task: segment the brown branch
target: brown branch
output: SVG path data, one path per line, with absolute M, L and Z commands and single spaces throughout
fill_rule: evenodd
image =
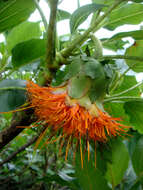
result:
M 48 29 L 47 34 L 47 46 L 46 61 L 47 67 L 50 68 L 53 63 L 55 56 L 55 42 L 56 26 L 56 18 L 57 10 L 58 0 L 49 0 L 50 8 L 50 17 Z
M 12 121 L 11 126 L 5 129 L 1 132 L 0 133 L 0 149 L 1 149 L 17 136 L 20 132 L 22 132 L 24 128 L 17 128 L 17 126 L 28 126 L 36 119 L 31 117 L 33 113 L 33 110 L 31 109 L 28 110 L 23 112 L 18 112 L 14 114 Z
M 24 145 L 18 149 L 18 150 L 14 152 L 4 160 L 1 162 L 0 163 L 0 167 L 4 164 L 10 161 L 17 156 L 17 154 L 23 151 L 28 147 L 34 143 L 35 141 L 36 143 L 36 141 L 39 137 L 40 134 L 43 133 L 44 129 L 45 131 L 45 127 L 43 127 L 39 134 L 34 137 L 33 138 L 29 140 L 29 142 Z

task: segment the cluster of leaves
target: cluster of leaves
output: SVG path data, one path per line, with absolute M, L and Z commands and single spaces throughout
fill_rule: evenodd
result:
M 60 86 L 69 83 L 68 93 L 73 98 L 80 98 L 87 92 L 92 102 L 104 96 L 104 105 L 106 110 L 114 117 L 122 117 L 123 123 L 132 127 L 129 132 L 130 136 L 125 139 L 118 138 L 110 141 L 106 144 L 97 144 L 96 156 L 97 164 L 97 168 L 94 167 L 95 153 L 93 144 L 90 145 L 91 152 L 90 161 L 87 160 L 87 154 L 84 155 L 84 167 L 81 169 L 80 156 L 77 152 L 75 163 L 73 168 L 69 155 L 69 165 L 64 163 L 64 156 L 58 157 L 58 142 L 42 150 L 37 149 L 38 154 L 33 157 L 33 147 L 28 148 L 14 159 L 3 165 L 0 171 L 0 189 L 19 189 L 34 189 L 38 188 L 49 189 L 85 189 L 83 190 L 91 189 L 137 190 L 142 189 L 143 185 L 143 119 L 143 100 L 140 98 L 143 91 L 142 85 L 137 82 L 135 74 L 143 72 L 143 61 L 130 60 L 122 61 L 121 66 L 118 60 L 100 58 L 95 57 L 95 45 L 91 39 L 87 39 L 80 47 L 77 45 L 68 60 L 66 64 L 62 65 L 57 72 L 52 82 L 52 86 Z M 30 15 L 36 8 L 33 0 L 23 1 L 25 0 L 1 0 L 0 5 L 0 31 L 5 37 L 5 41 L 0 43 L 0 112 L 13 110 L 24 104 L 26 100 L 25 88 L 26 80 L 34 80 L 40 84 L 45 74 L 45 66 L 46 42 L 45 32 L 40 26 L 40 22 L 31 22 L 27 21 Z M 77 37 L 82 35 L 86 29 L 80 29 L 80 25 L 92 14 L 94 19 L 103 14 L 114 4 L 115 0 L 92 0 L 92 4 L 87 5 L 80 7 L 71 14 L 58 8 L 57 13 L 57 22 L 66 19 L 70 19 L 70 34 L 57 37 L 56 50 L 59 51 L 70 46 L 70 45 Z M 142 57 L 143 33 L 142 27 L 138 30 L 120 32 L 109 38 L 100 39 L 103 47 L 116 52 L 122 50 L 125 56 L 129 56 Z M 102 24 L 105 29 L 113 31 L 118 27 L 126 24 L 137 25 L 141 23 L 143 19 L 142 13 L 143 7 L 142 0 L 133 0 L 129 2 L 124 0 L 121 5 L 108 15 Z M 1 157 L 0 161 L 4 160 L 36 134 L 38 131 L 33 129 L 22 133 L 16 138 L 11 143 L 5 150 L 0 153 Z M 0 129 L 2 130 L 8 126 L 11 122 L 12 114 L 3 114 L 0 118 L 1 124 Z M 130 42 L 124 40 L 125 37 L 130 37 L 135 41 L 126 49 L 124 45 Z M 128 70 L 135 71 L 127 74 Z

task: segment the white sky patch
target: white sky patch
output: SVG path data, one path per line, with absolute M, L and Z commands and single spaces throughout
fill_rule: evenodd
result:
M 0 42 L 4 42 L 5 40 L 5 38 L 3 34 L 0 34 Z

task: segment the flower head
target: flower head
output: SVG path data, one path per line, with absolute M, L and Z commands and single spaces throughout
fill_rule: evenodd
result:
M 27 89 L 28 93 L 31 103 L 35 110 L 35 114 L 36 114 L 40 121 L 44 121 L 45 124 L 48 124 L 54 132 L 60 131 L 62 137 L 67 139 L 66 157 L 67 159 L 67 153 L 74 139 L 80 146 L 81 156 L 82 159 L 82 152 L 81 139 L 85 142 L 88 153 L 88 159 L 89 157 L 89 141 L 95 141 L 106 142 L 109 135 L 110 137 L 119 135 L 122 133 L 124 133 L 127 127 L 118 122 L 121 119 L 112 117 L 106 112 L 101 110 L 96 104 L 97 103 L 91 104 L 91 103 L 86 106 L 82 106 L 81 101 L 77 99 L 73 99 L 68 96 L 67 89 L 66 87 L 60 87 L 56 88 L 52 87 L 41 87 L 36 84 L 32 82 L 27 82 Z

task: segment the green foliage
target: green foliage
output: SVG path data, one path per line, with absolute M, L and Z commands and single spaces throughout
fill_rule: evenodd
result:
M 97 4 L 93 3 L 93 4 L 86 5 L 79 8 L 71 15 L 70 22 L 70 27 L 71 33 L 74 33 L 80 24 L 82 24 L 87 18 L 90 14 L 96 11 L 101 9 L 101 8 L 105 7 L 105 5 Z
M 26 81 L 18 80 L 4 80 L 0 82 L 0 112 L 5 112 L 13 110 L 24 104 L 26 100 L 26 96 L 24 88 L 26 84 Z
M 141 137 L 138 141 L 136 145 L 135 149 L 132 156 L 132 161 L 134 169 L 136 173 L 139 177 L 142 177 L 143 175 L 143 137 Z
M 57 15 L 57 21 L 66 20 L 64 19 L 69 19 L 71 15 L 69 12 L 59 9 L 58 8 Z
M 139 133 L 143 134 L 143 124 L 142 126 L 143 118 L 142 116 L 143 112 L 143 101 L 141 100 L 139 101 L 132 101 L 126 102 L 124 107 L 127 114 L 129 115 L 131 124 L 133 128 L 139 131 Z
M 53 31 L 54 36 L 56 32 L 55 42 L 53 42 L 56 59 L 53 64 L 46 64 L 46 52 L 48 48 L 52 48 L 47 43 L 46 31 L 40 28 L 40 22 L 30 22 L 27 20 L 36 7 L 33 0 L 0 0 L 0 32 L 3 32 L 6 41 L 0 43 L 0 112 L 10 111 L 17 109 L 25 103 L 27 99 L 25 91 L 25 80 L 37 81 L 47 86 L 52 84 L 52 86 L 59 87 L 67 85 L 67 92 L 71 98 L 78 99 L 78 103 L 83 107 L 90 108 L 92 103 L 104 103 L 104 110 L 113 117 L 121 119 L 120 123 L 130 127 L 127 132 L 132 137 L 123 134 L 124 138 L 114 137 L 109 137 L 107 143 L 96 142 L 96 169 L 95 166 L 95 147 L 94 142 L 90 141 L 90 160 L 88 161 L 88 153 L 83 150 L 83 169 L 81 166 L 81 157 L 79 149 L 74 150 L 75 142 L 70 146 L 68 158 L 68 162 L 65 162 L 64 153 L 67 151 L 65 147 L 68 139 L 64 139 L 63 154 L 58 155 L 60 140 L 58 140 L 54 143 L 45 143 L 42 149 L 39 146 L 33 155 L 33 146 L 28 147 L 4 164 L 0 170 L 0 189 L 19 190 L 24 189 L 33 190 L 37 189 L 60 190 L 108 190 L 112 189 L 117 190 L 141 190 L 143 187 L 143 102 L 142 95 L 143 91 L 142 84 L 139 84 L 136 79 L 136 73 L 127 71 L 143 72 L 143 61 L 127 59 L 122 64 L 111 56 L 108 61 L 104 56 L 94 58 L 95 45 L 91 39 L 91 35 L 88 31 L 93 32 L 98 31 L 100 34 L 100 28 L 104 27 L 108 30 L 113 30 L 125 24 L 137 25 L 141 23 L 143 19 L 143 0 L 132 0 L 132 3 L 128 1 L 123 1 L 109 13 L 108 10 L 119 0 L 92 0 L 92 4 L 87 4 L 74 10 L 72 14 L 63 9 L 58 5 L 56 21 L 58 22 L 62 20 L 69 19 L 71 33 L 60 36 L 58 36 L 58 32 Z M 124 55 L 143 58 L 142 52 L 143 40 L 143 31 L 141 26 L 139 30 L 128 31 L 128 27 L 122 32 L 116 33 L 109 38 L 105 36 L 101 41 L 103 47 L 112 50 L 124 58 Z M 42 125 L 38 122 L 38 126 L 30 129 L 25 129 L 22 133 L 10 142 L 0 153 L 0 163 L 11 155 L 24 145 L 37 134 Z M 10 126 L 14 118 L 12 113 L 0 114 L 0 131 L 5 130 L 6 127 Z M 93 13 L 91 22 L 93 30 L 86 28 L 77 31 L 78 27 Z M 124 41 L 124 37 L 132 37 L 136 42 L 131 46 L 130 41 Z M 49 130 L 40 144 L 40 145 L 53 134 Z M 76 160 L 72 159 L 71 155 L 76 152 Z M 105 19 L 101 19 L 104 13 L 108 14 Z M 62 53 L 70 47 L 67 54 Z M 130 47 L 126 48 L 126 43 L 130 43 Z M 97 20 L 99 24 L 94 26 Z M 0 143 L 2 141 L 0 132 Z M 80 5 L 80 0 L 76 3 Z M 33 122 L 33 126 L 37 125 Z
M 93 190 L 98 190 L 102 189 L 106 190 L 110 190 L 109 185 L 108 187 L 107 182 L 106 180 L 103 176 L 100 170 L 96 168 L 95 167 L 92 160 L 88 161 L 87 157 L 87 153 L 84 159 L 83 169 L 81 166 L 80 154 L 77 154 L 76 161 L 75 169 L 76 173 L 76 175 L 78 178 L 79 183 L 83 190 L 88 190 L 86 189 Z
M 17 44 L 12 50 L 12 63 L 14 68 L 16 69 L 26 64 L 33 62 L 38 59 L 39 59 L 45 55 L 46 49 L 46 41 L 42 39 L 33 39 Z
M 110 38 L 111 42 L 112 40 L 116 40 L 126 37 L 131 37 L 135 39 L 136 40 L 142 40 L 143 38 L 143 30 L 135 30 L 137 31 L 124 32 L 118 33 L 114 35 Z
M 111 13 L 109 18 L 108 23 L 106 26 L 107 29 L 114 30 L 115 28 L 125 24 L 138 24 L 142 22 L 143 16 L 142 17 L 143 9 L 143 5 L 141 4 L 126 4 L 124 5 L 118 9 Z
M 26 21 L 22 23 L 12 29 L 8 34 L 6 38 L 7 46 L 9 53 L 14 47 L 14 46 L 18 44 L 19 43 L 29 40 L 37 38 L 40 38 L 41 34 L 42 36 L 42 31 L 41 33 L 39 22 L 28 22 Z
M 88 91 L 90 87 L 91 82 L 89 78 L 83 75 L 79 75 L 79 76 L 71 78 L 70 82 L 69 80 L 68 91 L 68 95 L 73 98 L 80 98 L 84 96 Z
M 123 142 L 117 139 L 115 140 L 117 141 L 113 141 L 112 145 L 111 143 L 112 151 L 112 157 L 110 161 L 112 163 L 108 163 L 107 167 L 107 171 L 106 176 L 108 180 L 109 180 L 113 187 L 117 186 L 121 181 L 122 180 L 126 170 L 128 168 L 129 160 L 129 155 L 128 151 L 126 147 L 123 143 Z
M 130 57 L 130 55 L 135 56 L 142 56 L 142 50 L 143 40 L 139 40 L 137 41 L 133 44 L 133 45 L 126 49 L 126 51 L 125 55 L 129 55 Z M 126 60 L 127 65 L 134 71 L 137 72 L 143 72 L 143 62 L 128 60 Z
M 5 32 L 3 31 L 8 30 L 20 23 L 26 20 L 35 9 L 35 6 L 33 0 L 28 0 L 25 4 L 25 0 L 8 0 L 6 1 L 2 0 L 0 3 L 0 18 L 3 18 L 0 21 L 0 32 Z

